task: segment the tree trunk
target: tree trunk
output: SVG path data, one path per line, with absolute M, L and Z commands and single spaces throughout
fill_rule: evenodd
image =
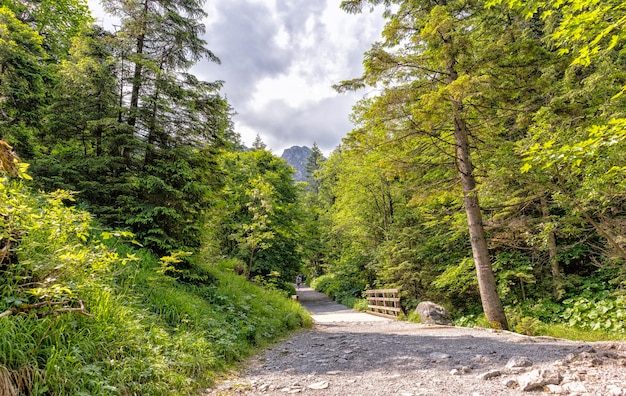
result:
M 140 89 L 142 82 L 142 77 L 143 67 L 142 62 L 139 58 L 135 63 L 132 84 L 131 96 L 129 109 L 130 113 L 128 121 L 128 125 L 135 127 L 136 124 L 138 109 Z M 145 31 L 147 27 L 147 19 L 149 8 L 149 0 L 145 0 L 144 5 L 143 15 L 141 15 L 142 21 L 141 31 L 138 36 L 135 49 L 137 54 L 140 58 L 143 53 L 145 42 Z
M 555 286 L 555 292 L 561 289 L 561 284 L 560 267 L 558 262 L 557 251 L 557 247 L 555 233 L 552 228 L 548 233 L 547 238 L 548 236 L 547 244 L 549 256 L 549 260 L 551 268 L 551 272 Z M 549 209 L 548 206 L 547 199 L 543 194 L 540 199 L 543 220 L 546 222 L 550 221 Z
M 134 129 L 136 125 L 138 114 L 139 99 L 142 82 L 143 66 L 141 58 L 144 51 L 145 41 L 146 38 L 145 33 L 147 26 L 147 20 L 149 8 L 149 0 L 145 0 L 144 3 L 143 15 L 139 16 L 142 18 L 141 25 L 142 23 L 141 30 L 137 38 L 135 51 L 138 58 L 135 62 L 132 82 L 131 97 L 129 107 L 129 117 L 127 123 L 130 126 Z M 122 150 L 124 159 L 126 164 L 129 165 L 131 158 L 131 147 L 126 146 Z
M 470 149 L 467 124 L 463 115 L 463 105 L 460 100 L 453 98 L 452 102 L 454 121 L 454 131 L 457 167 L 461 181 L 464 198 L 464 203 L 469 229 L 470 238 L 483 310 L 488 321 L 502 329 L 509 329 L 505 313 L 497 291 L 495 278 L 490 260 L 482 219 L 472 162 L 470 156 Z M 448 79 L 448 84 L 452 83 L 459 77 L 454 67 L 456 63 L 456 57 L 452 56 L 447 65 Z

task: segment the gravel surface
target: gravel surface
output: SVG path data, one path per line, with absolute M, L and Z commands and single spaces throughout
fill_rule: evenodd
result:
M 298 290 L 299 300 L 311 313 L 314 320 L 314 329 L 299 332 L 249 360 L 240 372 L 206 390 L 205 395 L 284 395 L 295 394 L 318 395 L 401 395 L 405 396 L 432 395 L 534 395 L 541 394 L 626 396 L 626 343 L 618 342 L 587 343 L 561 340 L 545 337 L 530 337 L 508 332 L 445 326 L 429 326 L 386 319 L 354 311 L 330 301 L 326 296 L 308 288 L 302 288 Z

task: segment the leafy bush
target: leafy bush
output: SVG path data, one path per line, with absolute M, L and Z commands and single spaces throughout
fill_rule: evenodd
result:
M 586 297 L 570 298 L 563 301 L 565 308 L 561 316 L 569 326 L 592 330 L 599 330 L 622 334 L 626 334 L 626 296 L 612 296 L 607 293 L 601 293 L 595 298 Z
M 521 304 L 513 307 L 508 305 L 505 309 L 510 328 L 519 333 L 529 335 L 545 335 L 562 338 L 580 340 L 593 341 L 613 339 L 624 339 L 626 335 L 625 327 L 623 323 L 626 316 L 626 298 L 622 296 L 613 296 L 606 292 L 600 292 L 595 298 L 591 298 L 589 292 L 575 298 L 570 298 L 565 300 L 560 304 L 551 300 L 542 300 L 536 303 Z
M 557 323 L 561 321 L 561 313 L 563 312 L 564 308 L 563 304 L 549 299 L 543 299 L 533 303 L 521 305 L 522 310 L 524 311 L 525 315 L 533 317 L 545 323 Z
M 538 335 L 542 334 L 544 325 L 541 321 L 537 319 L 532 317 L 524 316 L 512 326 L 517 333 L 531 336 Z
M 353 304 L 352 308 L 359 311 L 363 312 L 368 310 L 368 300 L 366 299 L 359 299 Z
M 271 271 L 266 277 L 259 275 L 254 277 L 254 282 L 264 287 L 269 290 L 273 290 L 278 291 L 285 297 L 289 297 L 296 294 L 295 287 L 290 283 L 285 281 L 281 275 L 281 273 L 277 271 Z
M 106 276 L 113 262 L 120 260 L 122 265 L 126 265 L 133 258 L 123 258 L 110 251 L 102 244 L 100 239 L 95 240 L 90 233 L 91 217 L 88 213 L 65 207 L 62 202 L 72 200 L 72 194 L 62 191 L 40 196 L 32 195 L 28 189 L 19 182 L 5 180 L 0 186 L 0 234 L 3 250 L 8 252 L 0 257 L 0 310 L 23 310 L 22 305 L 46 302 L 68 306 L 78 301 L 79 289 L 89 283 L 93 276 Z M 86 249 L 84 243 L 92 238 L 93 249 Z M 83 279 L 86 284 L 80 285 L 78 279 Z
M 421 323 L 421 318 L 419 314 L 417 312 L 413 311 L 406 315 L 406 320 L 410 322 L 417 323 Z
M 470 313 L 454 318 L 453 322 L 455 326 L 466 327 L 473 327 L 490 328 L 492 327 L 489 322 L 483 314 Z
M 334 294 L 338 289 L 339 284 L 335 280 L 335 274 L 326 274 L 318 277 L 312 280 L 310 284 L 311 288 L 312 288 L 325 294 L 331 298 L 334 298 Z

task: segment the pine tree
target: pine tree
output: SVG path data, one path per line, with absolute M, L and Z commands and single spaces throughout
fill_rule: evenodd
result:
M 310 189 L 311 189 L 314 194 L 317 194 L 319 189 L 319 181 L 316 177 L 316 173 L 321 167 L 325 159 L 322 152 L 314 141 L 311 154 L 309 156 L 305 165 L 305 177 Z

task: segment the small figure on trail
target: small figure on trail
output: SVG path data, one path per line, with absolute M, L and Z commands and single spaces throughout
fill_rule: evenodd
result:
M 304 276 L 303 274 L 299 274 L 296 278 L 296 287 L 299 288 L 300 288 L 304 280 Z

